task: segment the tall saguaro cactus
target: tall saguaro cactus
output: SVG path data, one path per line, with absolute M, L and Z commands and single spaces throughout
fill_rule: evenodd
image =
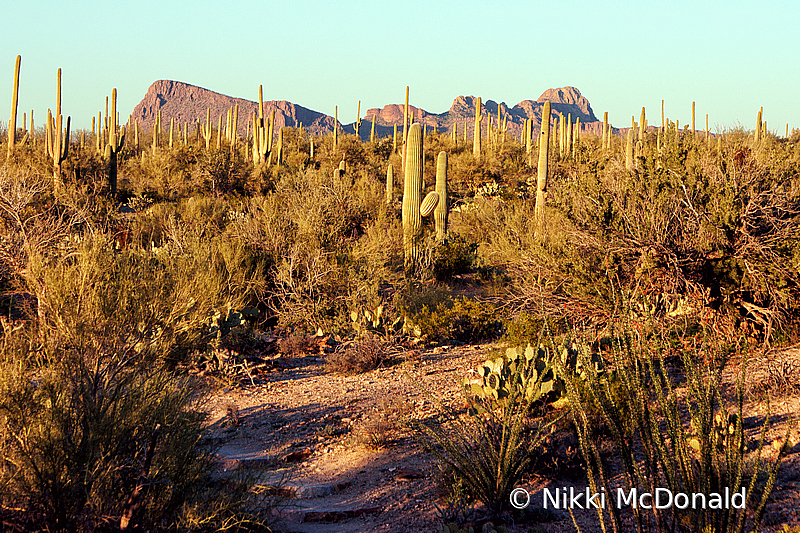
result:
M 390 163 L 387 168 L 386 181 L 386 201 L 387 205 L 391 205 L 393 201 L 394 188 L 393 165 Z
M 117 157 L 123 146 L 125 137 L 124 128 L 121 131 L 118 138 L 117 131 L 116 104 L 117 98 L 117 89 L 113 87 L 111 101 L 111 112 L 109 130 L 109 141 L 105 148 L 105 157 L 107 161 L 107 170 L 109 187 L 112 197 L 115 197 L 117 193 Z M 171 124 L 170 142 L 172 145 L 172 122 Z
M 634 166 L 634 156 L 633 152 L 634 150 L 633 146 L 634 140 L 634 129 L 633 127 L 627 132 L 626 142 L 625 161 L 625 165 L 627 170 L 633 170 Z
M 763 115 L 763 105 L 759 111 L 757 117 L 757 126 L 755 132 L 755 137 L 754 139 L 755 143 L 758 143 L 760 139 L 761 131 L 763 127 L 762 117 Z
M 60 188 L 61 180 L 61 165 L 66 158 L 68 153 L 70 133 L 70 117 L 67 116 L 66 133 L 62 126 L 61 101 L 61 69 L 57 69 L 57 96 L 56 115 L 54 118 L 48 109 L 47 141 L 48 155 L 53 159 L 53 169 L 54 185 L 56 189 Z
M 19 54 L 16 59 L 14 77 L 12 103 L 11 114 L 8 127 L 8 144 L 7 157 L 10 157 L 14 149 L 15 143 L 16 127 L 16 123 L 18 103 L 19 78 L 21 61 L 21 57 Z M 30 129 L 33 133 L 33 128 Z
M 358 101 L 357 112 L 357 118 L 354 124 L 355 135 L 360 138 L 360 129 L 362 122 L 360 115 L 360 100 Z
M 333 137 L 333 145 L 334 153 L 337 149 L 338 145 L 338 106 L 335 106 L 334 126 Z
M 481 126 L 480 124 L 482 120 L 481 107 L 481 97 L 478 97 L 476 101 L 475 122 L 473 137 L 473 155 L 476 160 L 480 160 L 481 156 Z
M 409 127 L 408 121 L 409 109 L 409 86 L 406 87 L 403 126 L 403 141 L 402 164 L 402 170 L 405 174 L 405 163 L 407 152 L 407 143 Z
M 539 156 L 537 174 L 537 188 L 535 208 L 535 214 L 537 226 L 537 232 L 541 231 L 544 221 L 544 213 L 545 195 L 547 182 L 548 164 L 548 154 L 550 142 L 550 136 L 549 129 L 550 125 L 551 105 L 549 101 L 546 101 L 543 107 L 541 121 L 541 130 L 539 144 Z
M 441 151 L 438 155 L 435 191 L 439 197 L 438 203 L 434 211 L 435 228 L 437 242 L 446 239 L 448 212 L 448 200 L 447 181 L 448 159 L 446 151 Z
M 421 249 L 422 223 L 420 208 L 422 186 L 423 164 L 423 142 L 422 127 L 419 123 L 409 126 L 406 142 L 406 153 L 402 215 L 404 255 L 404 261 L 407 269 L 416 264 L 420 256 Z

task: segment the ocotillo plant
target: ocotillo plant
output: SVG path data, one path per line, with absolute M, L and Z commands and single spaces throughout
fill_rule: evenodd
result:
M 105 148 L 105 156 L 107 163 L 107 171 L 110 193 L 114 198 L 117 193 L 117 157 L 124 144 L 124 127 L 117 138 L 116 102 L 117 98 L 117 90 L 115 87 L 112 91 L 111 103 L 112 109 L 111 122 L 109 128 L 109 141 Z M 172 134 L 169 139 L 172 141 Z
M 448 159 L 446 151 L 442 151 L 438 154 L 437 163 L 436 183 L 435 190 L 439 197 L 439 201 L 434 211 L 436 238 L 439 241 L 446 239 L 448 212 L 448 198 L 447 181 Z
M 15 68 L 13 87 L 12 105 L 11 114 L 8 127 L 8 144 L 7 157 L 10 157 L 14 149 L 16 130 L 16 124 L 18 101 L 19 79 L 21 61 L 21 57 L 19 54 L 16 59 Z
M 480 124 L 482 119 L 481 110 L 481 97 L 478 97 L 476 101 L 475 122 L 473 137 L 473 155 L 476 160 L 480 160 L 481 156 L 481 126 Z
M 422 128 L 420 124 L 412 124 L 408 130 L 408 135 L 406 141 L 406 152 L 404 190 L 402 213 L 404 260 L 406 269 L 410 270 L 419 261 L 421 248 L 422 224 L 420 209 L 423 167 L 423 143 Z
M 537 188 L 535 208 L 535 214 L 537 225 L 537 233 L 542 231 L 544 220 L 544 207 L 548 168 L 548 154 L 550 142 L 549 127 L 550 123 L 551 105 L 547 100 L 543 106 L 541 122 L 541 130 L 539 144 L 539 156 L 537 174 Z

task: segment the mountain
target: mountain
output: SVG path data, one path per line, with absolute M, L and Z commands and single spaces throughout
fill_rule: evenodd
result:
M 162 129 L 168 130 L 171 118 L 178 124 L 204 122 L 209 108 L 215 128 L 221 115 L 224 125 L 229 108 L 239 105 L 238 134 L 244 136 L 248 130 L 248 121 L 258 110 L 258 102 L 228 96 L 179 81 L 158 80 L 149 87 L 145 96 L 133 110 L 132 118 L 138 121 L 140 129 L 151 130 L 160 110 L 162 118 Z M 526 118 L 533 119 L 535 131 L 540 127 L 542 109 L 545 101 L 551 101 L 552 115 L 551 120 L 556 121 L 559 113 L 565 116 L 571 114 L 573 122 L 580 117 L 582 130 L 598 134 L 603 126 L 595 116 L 588 100 L 574 86 L 546 90 L 537 100 L 524 100 L 510 108 L 504 102 L 498 103 L 492 100 L 482 101 L 483 129 L 491 116 L 493 127 L 497 127 L 498 108 L 506 119 L 509 134 L 519 137 Z M 281 126 L 297 127 L 301 124 L 311 133 L 318 135 L 330 133 L 334 127 L 334 118 L 287 101 L 264 101 L 264 112 L 267 117 L 275 110 L 275 136 Z M 474 127 L 476 96 L 462 96 L 455 98 L 449 110 L 437 115 L 411 105 L 409 109 L 416 122 L 450 132 L 455 124 L 458 134 L 462 136 L 465 127 L 470 138 Z M 362 139 L 369 139 L 373 119 L 376 121 L 376 133 L 380 136 L 391 135 L 395 124 L 402 128 L 404 108 L 403 104 L 390 104 L 380 108 L 368 109 L 363 117 L 359 132 Z M 354 133 L 354 123 L 340 124 L 341 132 Z
M 254 113 L 258 113 L 258 102 L 228 96 L 186 83 L 169 80 L 158 80 L 149 87 L 144 98 L 133 110 L 132 119 L 138 120 L 140 129 L 151 130 L 160 110 L 163 130 L 167 130 L 172 118 L 177 124 L 193 123 L 198 120 L 205 124 L 207 110 L 210 109 L 212 124 L 216 127 L 221 115 L 225 124 L 229 108 L 239 105 L 237 132 L 244 137 L 247 131 L 247 124 Z M 301 124 L 313 134 L 322 134 L 333 131 L 334 118 L 287 101 L 264 101 L 264 114 L 268 117 L 275 110 L 275 135 L 281 126 L 297 127 Z

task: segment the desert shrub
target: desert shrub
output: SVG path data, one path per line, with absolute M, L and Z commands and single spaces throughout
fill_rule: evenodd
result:
M 280 353 L 289 356 L 298 356 L 310 353 L 319 349 L 314 337 L 304 334 L 291 333 L 278 340 L 278 346 Z
M 0 407 L 2 428 L 0 440 L 0 479 L 5 522 L 56 531 L 102 529 L 106 517 L 119 517 L 126 509 L 126 502 L 142 475 L 149 481 L 141 502 L 141 520 L 146 524 L 177 522 L 184 506 L 200 498 L 215 498 L 205 476 L 209 469 L 210 451 L 200 445 L 205 416 L 199 409 L 203 388 L 169 368 L 209 341 L 208 318 L 236 283 L 236 272 L 213 250 L 184 241 L 182 254 L 167 250 L 158 256 L 134 250 L 116 252 L 107 236 L 87 235 L 71 253 L 43 260 L 39 255 L 32 257 L 30 278 L 47 289 L 38 293 L 39 321 L 5 333 L 0 344 Z M 158 424 L 162 428 L 152 464 L 146 466 L 145 456 Z
M 346 375 L 352 375 L 364 373 L 378 368 L 388 364 L 391 359 L 392 354 L 390 350 L 391 344 L 379 336 L 368 333 L 342 349 L 335 351 L 326 358 L 326 370 Z
M 464 343 L 479 342 L 496 338 L 502 331 L 502 324 L 498 319 L 498 312 L 495 306 L 488 302 L 480 302 L 466 298 L 462 296 L 451 302 L 440 302 L 433 307 L 424 304 L 418 313 L 410 314 L 410 320 L 420 332 L 422 336 L 431 341 L 437 341 L 452 340 Z
M 455 275 L 467 273 L 471 271 L 477 258 L 476 252 L 478 247 L 477 243 L 471 243 L 461 237 L 456 236 L 445 240 L 435 248 L 433 260 L 433 272 L 434 278 L 441 281 L 451 278 Z
M 212 193 L 223 194 L 233 192 L 243 192 L 246 178 L 249 174 L 248 164 L 241 152 L 228 146 L 224 146 L 217 150 L 203 151 L 198 157 L 195 171 L 202 184 Z

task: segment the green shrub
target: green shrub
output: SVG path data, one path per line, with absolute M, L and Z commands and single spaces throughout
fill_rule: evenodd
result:
M 473 343 L 493 339 L 499 336 L 502 331 L 502 324 L 498 319 L 498 312 L 496 307 L 488 302 L 480 302 L 462 296 L 450 301 L 442 301 L 433 293 L 426 299 L 434 301 L 427 303 L 416 302 L 418 311 L 414 312 L 412 307 L 406 307 L 407 313 L 407 322 L 422 336 L 430 341 L 439 342 L 449 340 L 464 343 Z
M 221 497 L 209 487 L 210 450 L 201 444 L 205 418 L 200 406 L 203 400 L 203 387 L 169 368 L 213 339 L 206 323 L 215 308 L 232 295 L 226 292 L 236 285 L 236 272 L 211 250 L 201 251 L 185 241 L 183 253 L 167 251 L 157 256 L 136 250 L 116 251 L 107 236 L 87 236 L 69 255 L 44 259 L 36 254 L 31 259 L 31 283 L 39 283 L 47 289 L 38 293 L 38 321 L 30 321 L 22 330 L 6 331 L 0 344 L 0 480 L 4 521 L 25 528 L 68 531 L 104 528 L 107 517 L 119 517 L 125 512 L 128 499 L 142 476 L 150 482 L 143 496 L 139 516 L 143 526 L 180 523 L 186 505 Z M 208 519 L 207 529 L 229 520 L 248 520 L 244 502 L 238 508 L 228 505 L 226 515 Z M 162 429 L 151 465 L 146 465 L 146 453 L 158 424 Z
M 461 237 L 453 237 L 445 240 L 437 245 L 434 252 L 433 263 L 433 275 L 435 279 L 440 281 L 449 279 L 458 274 L 464 274 L 470 272 L 474 267 L 477 257 L 476 252 L 478 247 L 476 243 L 471 243 Z

